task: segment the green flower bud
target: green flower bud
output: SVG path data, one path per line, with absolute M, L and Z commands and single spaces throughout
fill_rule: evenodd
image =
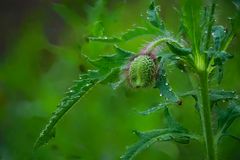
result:
M 153 59 L 148 55 L 140 55 L 134 59 L 130 64 L 128 74 L 128 79 L 131 87 L 136 88 L 144 88 L 149 87 L 153 85 L 155 81 L 156 69 L 156 65 Z

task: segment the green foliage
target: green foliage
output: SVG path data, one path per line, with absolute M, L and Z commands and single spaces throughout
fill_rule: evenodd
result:
M 74 83 L 72 87 L 70 87 L 64 98 L 62 100 L 57 107 L 56 111 L 54 112 L 49 121 L 45 127 L 40 134 L 40 135 L 35 144 L 35 149 L 36 149 L 47 143 L 53 136 L 53 131 L 54 127 L 56 124 L 71 107 L 79 100 L 92 88 L 98 83 L 102 83 L 102 82 L 106 83 L 111 80 L 110 76 L 115 75 L 114 69 L 121 67 L 122 63 L 132 54 L 130 53 L 120 49 L 121 48 L 117 48 L 118 53 L 113 55 L 107 56 L 102 56 L 100 59 L 92 61 L 94 60 L 87 60 L 99 69 L 97 70 L 92 70 L 88 71 L 88 73 L 80 75 L 79 79 L 74 81 Z
M 200 52 L 200 39 L 202 30 L 201 25 L 201 14 L 200 16 L 201 10 L 201 1 L 185 0 L 183 2 L 183 11 L 182 9 L 183 16 L 182 14 L 184 29 L 188 35 L 188 37 L 189 37 L 193 47 L 193 52 L 198 53 Z
M 49 121 L 45 127 L 40 134 L 40 135 L 35 144 L 34 148 L 36 149 L 47 143 L 53 136 L 53 133 L 54 127 L 56 124 L 69 109 L 96 84 L 101 81 L 101 78 L 99 76 L 98 71 L 90 71 L 86 74 L 84 74 L 80 76 L 78 80 L 75 81 L 72 87 L 70 87 L 64 98 L 61 101 L 57 107 L 56 111 L 54 112 Z
M 209 97 L 210 95 L 210 100 L 213 102 L 224 101 L 237 99 L 238 97 L 238 96 L 235 91 L 231 91 L 217 90 L 212 90 L 211 92 L 210 90 Z
M 175 45 L 175 44 L 167 42 L 168 43 L 166 43 L 171 51 L 177 55 L 182 56 L 186 56 L 190 54 L 191 54 L 191 49 L 182 48 L 178 46 Z
M 145 116 L 146 115 L 150 115 L 148 114 L 154 113 L 160 110 L 164 109 L 169 105 L 173 103 L 171 102 L 165 102 L 167 103 L 162 103 L 155 105 L 144 111 L 139 112 L 139 114 L 144 115 Z
M 166 77 L 166 72 L 164 67 L 165 59 L 163 58 L 160 63 L 159 67 L 159 71 L 158 76 L 160 77 L 158 77 L 156 82 L 156 86 L 158 89 L 159 87 L 160 93 L 161 91 L 160 96 L 164 96 L 168 102 L 169 99 L 169 101 L 176 102 L 176 103 L 180 101 L 179 97 L 173 92 L 173 90 L 169 84 Z
M 226 32 L 224 27 L 222 26 L 213 26 L 212 30 L 212 34 L 214 43 L 214 47 L 215 51 L 218 51 L 221 47 L 223 41 L 226 35 Z
M 110 43 L 115 43 L 124 42 L 140 36 L 147 35 L 153 35 L 159 32 L 156 32 L 158 31 L 152 29 L 148 27 L 149 28 L 145 27 L 136 27 L 132 28 L 123 33 L 119 36 L 115 37 L 104 36 L 96 37 L 89 37 L 87 38 L 91 41 L 96 41 Z
M 125 160 L 133 159 L 137 155 L 151 145 L 159 141 L 174 141 L 185 144 L 190 142 L 191 139 L 202 140 L 200 136 L 190 134 L 188 130 L 184 128 L 170 115 L 167 107 L 171 105 L 182 105 L 182 99 L 186 96 L 192 96 L 195 101 L 195 107 L 201 118 L 204 143 L 206 147 L 207 159 L 214 157 L 215 151 L 214 139 L 218 141 L 225 135 L 229 134 L 227 130 L 235 119 L 239 117 L 240 113 L 238 101 L 239 98 L 236 92 L 220 90 L 216 89 L 208 84 L 215 76 L 219 85 L 223 77 L 223 67 L 224 63 L 233 57 L 226 50 L 231 41 L 239 31 L 236 26 L 239 26 L 238 14 L 232 21 L 232 27 L 230 31 L 220 25 L 215 25 L 215 20 L 214 16 L 216 4 L 212 4 L 211 8 L 207 7 L 203 12 L 201 1 L 183 0 L 182 17 L 184 32 L 179 36 L 173 36 L 171 32 L 166 29 L 162 20 L 159 16 L 159 7 L 152 2 L 149 7 L 147 13 L 147 19 L 151 26 L 146 26 L 142 27 L 138 26 L 128 30 L 118 36 L 105 36 L 103 25 L 100 21 L 95 22 L 94 28 L 88 40 L 109 43 L 117 43 L 129 41 L 143 35 L 151 35 L 155 38 L 142 49 L 141 49 L 138 55 L 115 46 L 116 54 L 100 56 L 97 60 L 92 60 L 85 56 L 87 61 L 94 66 L 96 70 L 80 75 L 79 79 L 75 81 L 73 87 L 70 88 L 65 97 L 59 104 L 57 109 L 53 114 L 48 123 L 41 133 L 34 147 L 37 148 L 48 142 L 54 135 L 54 127 L 62 116 L 83 96 L 98 83 L 106 84 L 111 83 L 114 89 L 119 86 L 123 81 L 127 79 L 132 87 L 136 88 L 153 86 L 160 90 L 160 95 L 166 98 L 159 104 L 154 106 L 147 110 L 139 113 L 143 115 L 148 115 L 157 111 L 164 109 L 165 117 L 168 127 L 164 129 L 159 129 L 143 132 L 133 131 L 141 139 L 137 143 L 129 147 L 126 152 L 121 158 Z M 169 65 L 173 65 L 186 73 L 192 83 L 193 87 L 192 91 L 179 94 L 175 93 L 167 78 L 167 70 Z M 55 10 L 61 14 L 71 23 L 73 18 L 77 16 L 63 6 L 59 5 L 55 5 Z M 211 117 L 212 111 L 216 109 L 218 113 L 217 126 L 217 133 L 213 133 Z M 104 2 L 100 0 L 95 7 L 96 15 L 90 12 L 89 16 L 97 20 L 100 15 L 100 11 Z M 222 101 L 227 101 L 227 109 L 219 109 Z M 186 40 L 174 37 L 186 37 Z M 122 73 L 125 77 L 121 79 Z M 215 158 L 210 159 L 215 160 Z
M 223 136 L 227 136 L 232 135 L 228 133 L 228 129 L 234 121 L 235 120 L 240 117 L 240 105 L 235 101 L 230 101 L 228 104 L 227 108 L 222 108 L 218 107 L 217 109 L 218 119 L 218 130 L 217 137 L 216 137 L 218 142 L 220 141 Z
M 154 2 L 152 2 L 149 7 L 148 11 L 147 12 L 147 20 L 154 26 L 160 29 L 161 31 L 165 30 L 165 27 L 162 20 L 160 19 L 159 14 L 160 13 L 158 13 L 160 9 L 159 6 L 155 6 Z
M 144 150 L 150 147 L 150 145 L 151 145 L 157 142 L 166 141 L 174 141 L 180 143 L 186 144 L 189 143 L 189 140 L 192 139 L 198 140 L 199 138 L 198 136 L 190 134 L 190 133 L 175 121 L 169 113 L 168 108 L 166 107 L 164 107 L 165 111 L 164 110 L 165 116 L 165 118 L 167 122 L 168 127 L 164 129 L 158 129 L 145 132 L 134 131 L 134 132 L 140 139 L 137 143 L 127 148 L 127 151 L 121 157 L 121 159 L 126 160 L 130 160 L 132 159 L 138 154 Z

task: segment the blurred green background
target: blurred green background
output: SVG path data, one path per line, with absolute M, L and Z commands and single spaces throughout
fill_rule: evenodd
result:
M 161 101 L 158 90 L 150 89 L 131 90 L 124 86 L 114 90 L 109 86 L 99 85 L 74 106 L 57 125 L 56 138 L 36 152 L 32 153 L 33 144 L 64 93 L 78 75 L 92 68 L 85 60 L 81 53 L 95 59 L 99 55 L 114 53 L 112 45 L 95 42 L 87 43 L 86 36 L 102 34 L 96 29 L 100 24 L 105 28 L 103 32 L 107 35 L 117 35 L 133 26 L 141 26 L 145 19 L 146 10 L 151 0 L 97 0 L 38 0 L 30 1 L 9 0 L 0 2 L 0 127 L 0 159 L 9 160 L 37 159 L 42 160 L 73 160 L 77 159 L 96 160 L 107 160 L 118 159 L 125 150 L 125 147 L 137 141 L 137 137 L 131 133 L 134 128 L 142 131 L 164 127 L 163 115 L 161 111 L 146 117 L 138 115 L 135 110 L 143 110 Z M 147 160 L 203 160 L 203 147 L 193 141 L 190 145 L 181 145 L 171 142 L 163 142 L 154 145 L 139 155 L 136 159 Z M 236 57 L 226 64 L 224 78 L 222 86 L 225 89 L 234 89 L 240 91 L 239 81 L 240 77 L 240 47 L 239 42 L 240 36 L 238 35 L 228 50 Z M 187 128 L 195 132 L 200 132 L 199 117 L 194 108 L 194 102 L 191 98 L 183 99 L 183 106 L 170 108 L 173 115 Z M 178 30 L 178 15 L 174 7 L 179 8 L 178 0 L 161 0 L 157 1 L 161 6 L 161 14 L 168 28 L 174 32 Z M 229 138 L 225 138 L 220 145 L 219 160 L 240 160 L 240 143 Z M 227 18 L 233 15 L 236 10 L 231 1 L 221 0 L 218 4 L 216 17 L 218 21 L 227 27 Z M 190 90 L 186 75 L 172 68 L 169 72 L 171 85 L 178 92 Z M 118 44 L 123 48 L 137 53 L 141 48 L 151 37 L 146 36 L 123 43 Z M 236 135 L 240 136 L 240 120 L 236 120 L 230 129 Z

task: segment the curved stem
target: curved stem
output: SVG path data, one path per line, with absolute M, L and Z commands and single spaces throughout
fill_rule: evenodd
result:
M 209 97 L 208 80 L 208 74 L 206 70 L 199 72 L 200 88 L 199 98 L 201 106 L 200 107 L 200 111 L 202 127 L 204 139 L 205 146 L 206 148 L 207 160 L 217 160 L 217 155 L 216 146 L 214 141 L 212 128 L 211 117 L 211 113 Z
M 162 43 L 166 42 L 170 42 L 174 43 L 180 47 L 182 47 L 182 45 L 180 44 L 175 40 L 169 37 L 162 37 L 156 40 L 149 44 L 151 45 L 147 46 L 146 51 L 147 53 L 152 51 L 155 47 Z

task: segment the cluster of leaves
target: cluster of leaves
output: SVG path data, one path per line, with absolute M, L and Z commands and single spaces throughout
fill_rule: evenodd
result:
M 166 29 L 164 24 L 159 15 L 159 6 L 155 6 L 152 2 L 147 12 L 147 17 L 148 23 L 144 26 L 137 26 L 115 37 L 99 36 L 89 37 L 89 41 L 96 41 L 108 43 L 115 43 L 124 42 L 143 35 L 152 35 L 154 40 L 148 44 L 143 50 L 145 52 L 153 52 L 157 55 L 159 62 L 159 74 L 157 74 L 155 87 L 161 91 L 160 95 L 166 97 L 166 101 L 145 111 L 139 113 L 143 115 L 148 115 L 160 110 L 164 110 L 168 128 L 154 130 L 145 132 L 133 131 L 141 139 L 137 143 L 129 147 L 126 152 L 121 158 L 126 160 L 134 158 L 138 153 L 147 148 L 152 144 L 159 141 L 173 141 L 186 144 L 192 139 L 201 141 L 201 136 L 194 135 L 184 128 L 172 118 L 168 110 L 168 105 L 181 105 L 181 99 L 187 96 L 192 96 L 196 102 L 195 106 L 198 111 L 200 107 L 198 100 L 197 90 L 192 91 L 178 95 L 173 91 L 167 80 L 166 69 L 166 65 L 173 64 L 181 70 L 190 74 L 198 71 L 199 67 L 196 63 L 197 56 L 204 54 L 207 61 L 209 77 L 212 82 L 216 81 L 220 83 L 223 76 L 223 63 L 232 57 L 226 50 L 230 42 L 239 31 L 239 23 L 240 11 L 231 21 L 231 29 L 227 30 L 222 26 L 213 24 L 215 23 L 214 14 L 216 5 L 214 4 L 209 8 L 207 7 L 203 12 L 198 1 L 186 1 L 182 11 L 180 33 L 176 36 Z M 73 87 L 70 87 L 66 95 L 59 104 L 57 109 L 53 114 L 45 128 L 44 128 L 35 144 L 35 149 L 47 143 L 54 135 L 54 127 L 67 111 L 92 88 L 99 83 L 105 84 L 109 83 L 116 87 L 124 81 L 119 76 L 126 63 L 136 54 L 122 49 L 115 45 L 116 54 L 108 56 L 102 56 L 96 60 L 92 60 L 86 57 L 87 61 L 97 68 L 85 74 L 80 75 L 78 80 L 74 81 Z M 209 95 L 213 112 L 217 113 L 216 139 L 219 141 L 223 136 L 229 135 L 236 138 L 236 137 L 228 133 L 228 129 L 234 120 L 240 116 L 240 108 L 236 92 L 231 91 L 217 90 L 211 89 Z M 224 100 L 228 107 L 219 107 Z M 187 36 L 188 40 L 184 41 L 180 36 Z M 161 45 L 161 49 L 157 47 Z

